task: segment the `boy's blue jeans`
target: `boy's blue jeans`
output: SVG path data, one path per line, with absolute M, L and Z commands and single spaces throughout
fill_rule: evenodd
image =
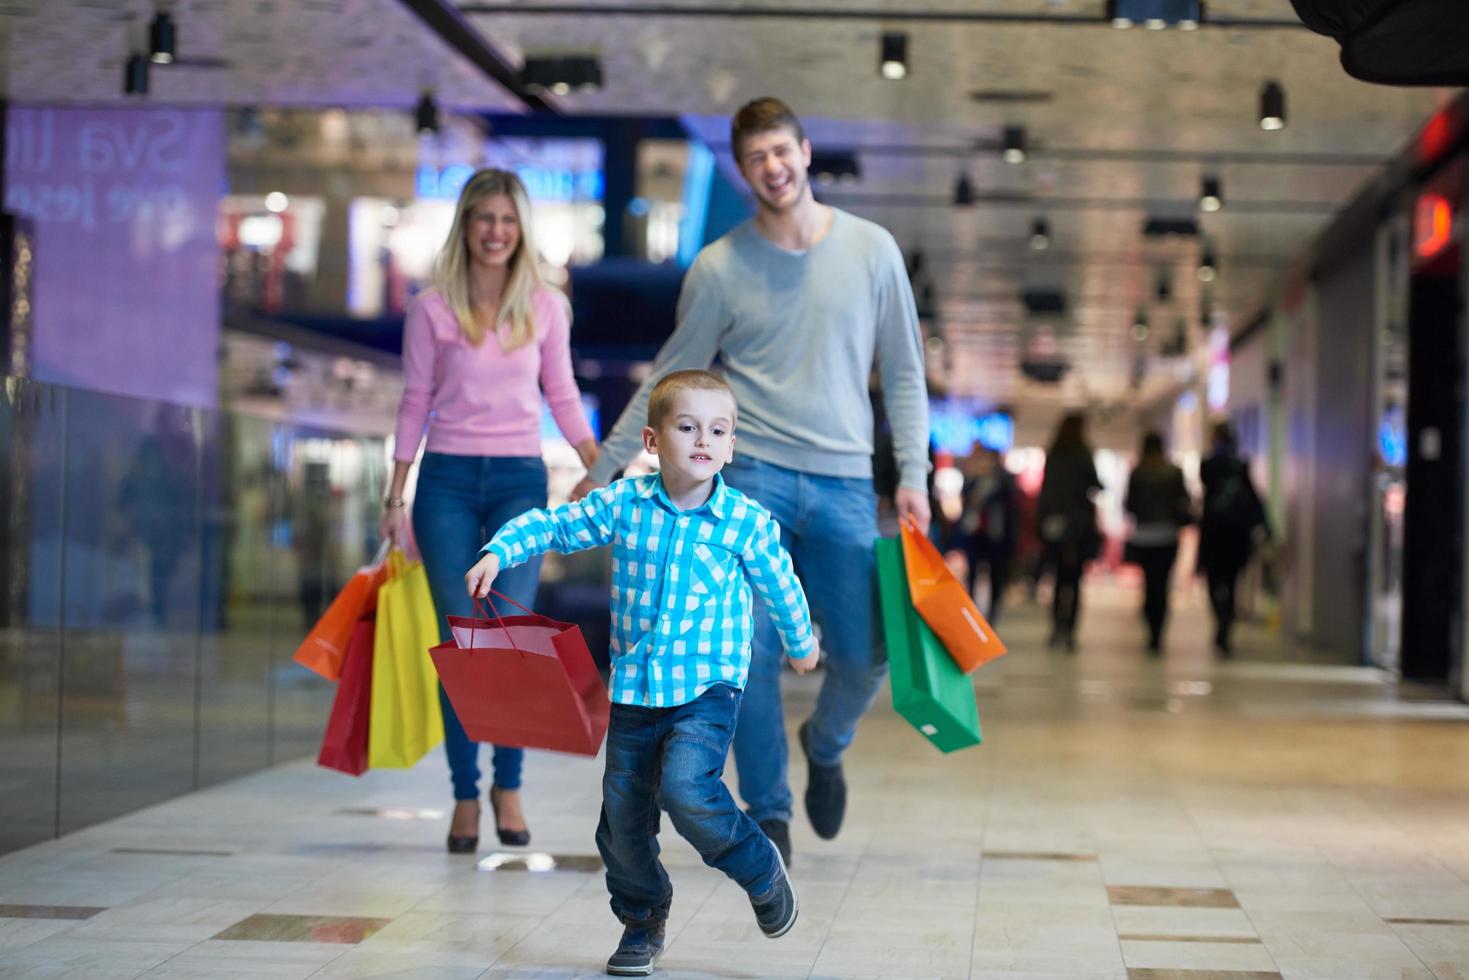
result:
M 853 739 L 857 725 L 881 687 L 887 671 L 886 659 L 874 639 L 875 581 L 874 542 L 878 535 L 875 495 L 871 479 L 818 476 L 737 455 L 722 471 L 728 485 L 752 497 L 769 511 L 781 527 L 781 542 L 790 553 L 820 631 L 826 669 L 816 706 L 808 724 L 810 755 L 818 765 L 836 765 Z M 754 612 L 756 622 L 751 665 L 742 716 L 734 746 L 740 792 L 754 820 L 792 819 L 793 799 L 788 780 L 788 750 L 779 682 L 785 657 L 775 628 L 757 595 Z
M 659 858 L 660 807 L 667 812 L 676 830 L 697 849 L 707 864 L 724 872 L 754 896 L 772 888 L 779 871 L 778 853 L 756 823 L 738 807 L 721 779 L 742 700 L 741 691 L 718 683 L 694 701 L 665 709 L 612 704 L 607 738 L 602 810 L 596 840 L 604 862 L 613 913 L 626 924 L 649 924 L 667 919 L 673 889 Z
M 422 556 L 440 626 L 441 642 L 451 639 L 447 616 L 474 616 L 474 604 L 465 591 L 464 575 L 477 560 L 480 547 L 506 522 L 528 509 L 547 505 L 547 473 L 539 457 L 478 457 L 428 452 L 422 457 L 412 517 L 415 540 Z M 445 749 L 456 800 L 473 800 L 479 797 L 478 743 L 470 741 L 441 686 L 440 697 L 445 733 Z M 521 566 L 503 571 L 496 579 L 497 590 L 528 607 L 535 603 L 541 561 L 538 557 Z M 492 758 L 495 785 L 507 790 L 520 788 L 524 750 L 496 746 Z M 505 616 L 519 610 L 500 610 Z

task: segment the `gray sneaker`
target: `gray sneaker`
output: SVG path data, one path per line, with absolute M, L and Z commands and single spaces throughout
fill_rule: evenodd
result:
M 762 932 L 769 938 L 777 938 L 789 932 L 796 922 L 799 909 L 798 897 L 789 877 L 786 867 L 778 849 L 773 846 L 778 862 L 778 873 L 772 888 L 759 895 L 751 895 L 751 905 Z
M 607 962 L 606 971 L 610 976 L 646 976 L 652 973 L 654 964 L 663 949 L 665 934 L 665 922 L 658 921 L 650 925 L 627 925 L 617 950 Z

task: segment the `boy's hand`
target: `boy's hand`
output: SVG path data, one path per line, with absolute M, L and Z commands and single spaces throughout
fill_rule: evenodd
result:
M 820 652 L 818 647 L 805 657 L 799 659 L 788 657 L 789 662 L 793 670 L 798 674 L 804 674 L 812 670 L 819 664 L 820 658 Z
M 493 554 L 485 554 L 466 574 L 465 579 L 468 595 L 472 598 L 485 598 L 489 593 L 492 585 L 500 570 L 499 559 Z

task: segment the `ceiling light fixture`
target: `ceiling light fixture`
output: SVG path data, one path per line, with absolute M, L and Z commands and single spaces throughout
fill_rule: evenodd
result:
M 952 202 L 955 207 L 969 207 L 975 203 L 975 194 L 973 186 L 966 174 L 961 173 L 957 178 L 954 188 Z
M 1105 17 L 1116 29 L 1127 29 L 1140 24 L 1150 30 L 1161 31 L 1171 26 L 1186 31 L 1197 30 L 1204 18 L 1204 0 L 1108 0 L 1105 9 Z
M 1217 276 L 1217 260 L 1212 249 L 1206 248 L 1202 254 L 1197 272 L 1199 281 L 1203 283 L 1213 282 Z
M 153 63 L 164 65 L 173 63 L 176 53 L 176 29 L 171 14 L 164 12 L 157 12 L 150 25 L 150 58 Z
M 808 171 L 812 175 L 823 185 L 830 185 L 834 183 L 851 184 L 857 181 L 861 173 L 861 168 L 855 153 L 851 151 L 838 150 L 814 153 Z
M 1050 243 L 1049 225 L 1046 219 L 1038 218 L 1033 222 L 1030 240 L 1030 246 L 1033 250 L 1040 251 L 1047 249 Z
M 1202 211 L 1211 213 L 1220 211 L 1223 206 L 1222 185 L 1220 178 L 1207 176 L 1202 179 L 1201 191 L 1199 199 L 1199 206 Z
M 125 65 L 123 90 L 125 95 L 147 95 L 149 88 L 149 60 L 141 54 L 133 54 L 128 57 Z
M 416 130 L 420 136 L 428 136 L 437 134 L 440 128 L 439 111 L 431 91 L 425 91 L 416 105 L 414 112 Z
M 908 75 L 908 60 L 907 56 L 908 40 L 907 34 L 900 32 L 885 32 L 881 35 L 880 44 L 879 71 L 882 77 L 889 80 L 902 80 Z
M 1005 126 L 1003 133 L 1002 156 L 1007 163 L 1016 164 L 1022 163 L 1026 158 L 1026 135 L 1024 126 Z
M 586 93 L 600 90 L 603 86 L 603 75 L 600 60 L 590 55 L 559 55 L 561 56 L 527 57 L 522 68 L 521 78 L 526 90 L 533 92 L 549 91 L 558 96 L 567 95 L 574 91 Z
M 1260 129 L 1268 131 L 1277 131 L 1285 128 L 1286 122 L 1285 97 L 1282 86 L 1276 81 L 1267 81 L 1261 91 L 1259 121 Z

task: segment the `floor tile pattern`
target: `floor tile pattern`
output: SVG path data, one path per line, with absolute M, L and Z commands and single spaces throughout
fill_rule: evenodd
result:
M 1244 627 L 1236 661 L 1213 661 L 1202 592 L 1181 587 L 1165 658 L 1146 657 L 1134 583 L 1089 582 L 1078 653 L 1047 653 L 1042 611 L 1019 603 L 999 621 L 1012 652 L 975 675 L 986 744 L 944 757 L 878 700 L 846 761 L 852 806 L 837 840 L 819 841 L 799 811 L 791 824 L 802 916 L 790 935 L 772 943 L 759 933 L 744 896 L 666 827 L 661 844 L 676 892 L 658 977 L 1016 980 L 1469 980 L 1469 706 L 1398 685 L 1377 671 L 1304 662 L 1259 626 Z M 414 769 L 344 777 L 303 760 L 174 800 L 0 859 L 0 978 L 375 977 L 552 980 L 599 977 L 617 938 L 593 841 L 600 796 L 599 761 L 535 752 L 526 760 L 526 805 L 537 851 L 485 847 L 478 856 L 450 856 L 443 848 L 451 789 L 438 751 Z M 820 676 L 786 678 L 787 715 L 793 730 L 813 704 Z M 806 778 L 798 752 L 791 767 L 798 805 Z

